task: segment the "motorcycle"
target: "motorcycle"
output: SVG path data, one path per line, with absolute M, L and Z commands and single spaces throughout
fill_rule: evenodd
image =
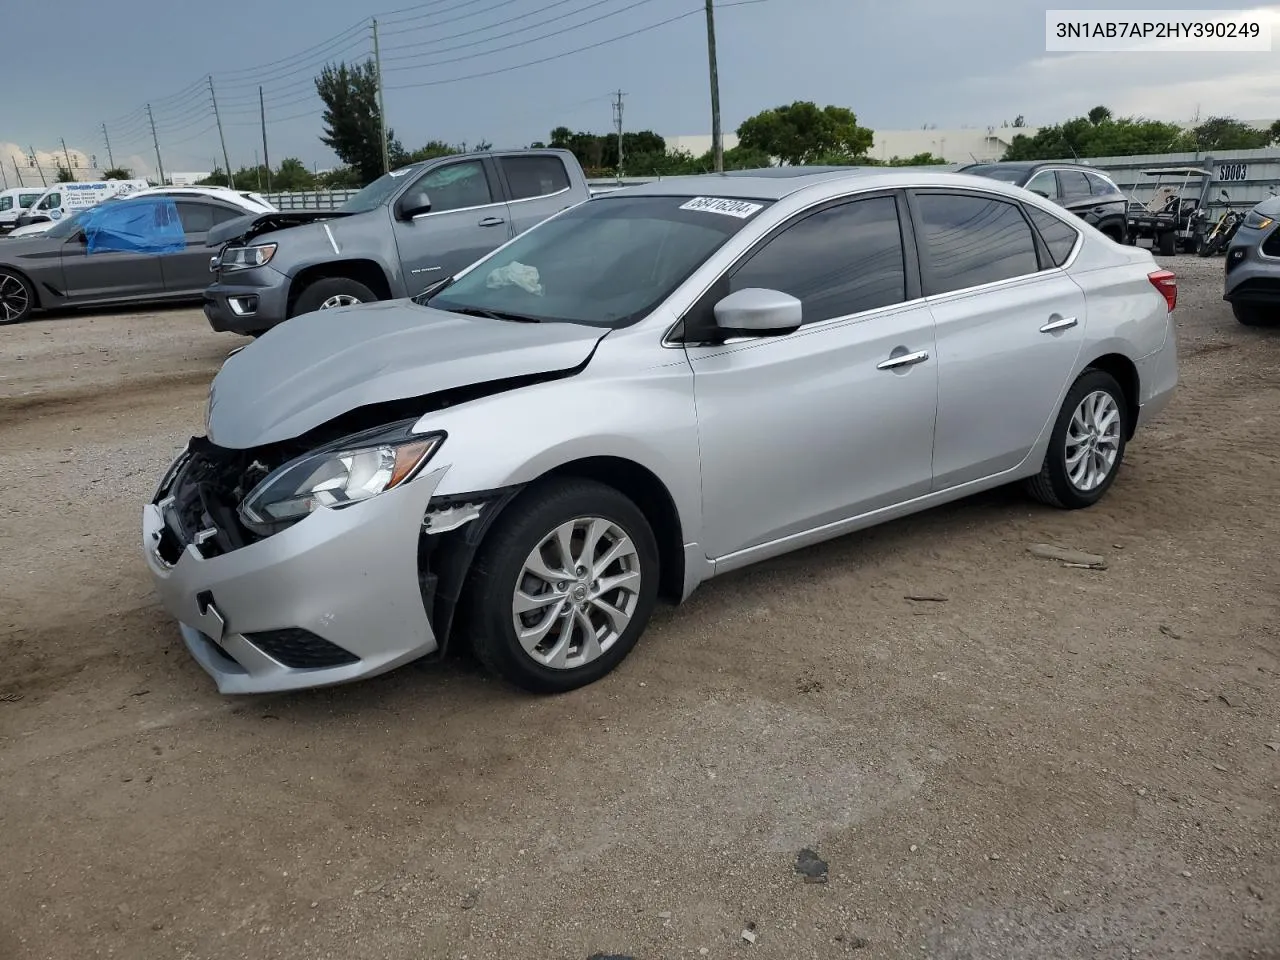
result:
M 1244 219 L 1244 215 L 1228 207 L 1204 236 L 1199 246 L 1198 254 L 1202 257 L 1209 257 L 1224 253 L 1228 245 Z M 1223 202 L 1230 204 L 1229 194 L 1224 189 L 1221 193 Z

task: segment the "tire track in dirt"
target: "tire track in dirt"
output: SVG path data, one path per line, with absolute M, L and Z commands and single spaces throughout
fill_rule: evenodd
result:
M 101 385 L 0 399 L 0 430 L 29 425 L 37 417 L 43 428 L 62 418 L 85 420 L 93 417 L 131 412 L 144 402 L 164 399 L 175 403 L 184 402 L 207 391 L 216 371 L 208 369 L 195 369 L 133 379 L 122 385 Z

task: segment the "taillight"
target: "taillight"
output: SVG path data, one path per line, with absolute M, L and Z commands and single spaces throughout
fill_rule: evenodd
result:
M 1166 300 L 1168 311 L 1171 312 L 1175 309 L 1177 300 L 1177 281 L 1176 276 L 1172 271 L 1162 270 L 1148 274 L 1148 279 Z

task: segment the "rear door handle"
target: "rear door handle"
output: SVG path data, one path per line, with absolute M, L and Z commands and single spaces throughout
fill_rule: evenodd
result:
M 923 350 L 891 357 L 877 364 L 877 370 L 889 370 L 923 362 L 929 358 L 929 352 Z
M 1070 328 L 1076 325 L 1078 321 L 1076 317 L 1061 317 L 1044 324 L 1039 329 L 1041 333 L 1049 333 Z
M 506 222 L 503 218 L 493 217 L 487 217 L 478 222 L 478 226 L 484 227 L 501 225 Z

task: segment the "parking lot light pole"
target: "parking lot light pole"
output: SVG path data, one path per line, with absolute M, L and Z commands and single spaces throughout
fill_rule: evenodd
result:
M 159 145 L 155 127 L 153 114 L 150 103 L 147 103 L 146 109 L 152 134 L 158 167 L 159 185 L 163 187 L 165 179 L 163 167 Z
M 381 67 L 378 26 L 377 18 L 372 18 L 372 29 L 375 66 L 376 72 L 380 129 L 381 153 L 383 164 L 384 174 L 389 173 L 389 150 L 387 140 L 383 79 Z

